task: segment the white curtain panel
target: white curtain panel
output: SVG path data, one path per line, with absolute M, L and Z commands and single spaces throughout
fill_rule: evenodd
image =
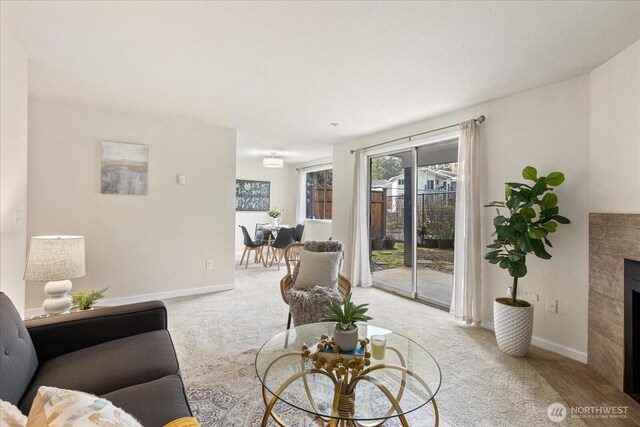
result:
M 368 209 L 368 197 L 367 192 L 369 191 L 367 179 L 367 158 L 361 149 L 357 149 L 354 155 L 355 159 L 355 169 L 353 195 L 350 224 L 350 230 L 349 249 L 351 253 L 350 278 L 352 285 L 367 287 L 372 285 L 372 280 L 369 259 Z
M 297 170 L 297 184 L 296 188 L 297 198 L 295 218 L 296 224 L 303 224 L 306 218 L 306 211 L 305 213 L 306 205 L 306 172 L 301 168 Z
M 480 236 L 479 158 L 479 139 L 478 128 L 475 120 L 470 120 L 461 124 L 461 133 L 459 141 L 458 168 L 455 219 L 455 239 L 454 282 L 452 300 L 450 311 L 457 318 L 469 324 L 479 325 L 481 321 L 481 301 L 482 295 L 480 263 L 482 258 Z

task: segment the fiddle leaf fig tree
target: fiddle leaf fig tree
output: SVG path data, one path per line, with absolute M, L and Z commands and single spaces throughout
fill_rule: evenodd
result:
M 564 174 L 560 172 L 552 172 L 546 176 L 538 176 L 537 170 L 531 166 L 526 166 L 522 172 L 523 178 L 533 183 L 531 185 L 522 183 L 510 182 L 505 183 L 505 201 L 493 201 L 484 207 L 495 207 L 498 215 L 493 219 L 494 230 L 494 242 L 486 247 L 492 250 L 483 256 L 489 262 L 507 270 L 513 279 L 512 296 L 511 300 L 505 299 L 499 301 L 512 305 L 528 305 L 528 303 L 516 300 L 518 279 L 527 275 L 526 256 L 532 254 L 543 259 L 550 259 L 551 255 L 547 251 L 547 247 L 553 247 L 548 236 L 557 230 L 559 224 L 569 224 L 571 220 L 559 214 L 558 199 L 552 188 L 562 184 L 565 179 Z

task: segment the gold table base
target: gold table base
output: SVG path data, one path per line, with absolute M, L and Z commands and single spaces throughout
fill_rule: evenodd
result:
M 316 414 L 316 418 L 322 421 L 325 427 L 378 427 L 383 425 L 395 411 L 403 427 L 408 427 L 409 425 L 399 403 L 404 392 L 407 374 L 419 382 L 432 397 L 430 401 L 434 409 L 435 427 L 439 426 L 439 413 L 435 398 L 426 382 L 415 373 L 407 369 L 403 358 L 399 351 L 392 347 L 387 347 L 387 350 L 392 350 L 397 354 L 401 362 L 401 366 L 388 364 L 381 364 L 370 367 L 354 375 L 349 380 L 348 374 L 342 375 L 316 368 L 304 369 L 306 357 L 303 351 L 297 351 L 284 354 L 273 360 L 266 369 L 263 376 L 262 394 L 266 409 L 262 421 L 262 426 L 267 427 L 270 417 L 281 427 L 288 427 L 282 419 L 273 411 L 279 396 L 295 381 L 302 378 L 307 396 Z M 391 408 L 381 417 L 382 421 L 377 421 L 366 423 L 352 420 L 355 408 L 355 387 L 359 381 L 367 381 L 373 384 L 384 393 L 391 404 Z M 330 417 L 325 417 L 317 415 L 320 411 L 311 394 L 307 380 L 307 377 L 315 374 L 324 375 L 331 379 L 334 384 L 334 396 L 332 404 L 332 413 Z M 302 370 L 285 380 L 267 402 L 267 390 L 265 384 L 267 375 L 272 366 L 281 359 L 293 356 L 299 356 Z M 381 368 L 402 371 L 402 379 L 398 393 L 395 397 L 381 382 L 368 374 Z

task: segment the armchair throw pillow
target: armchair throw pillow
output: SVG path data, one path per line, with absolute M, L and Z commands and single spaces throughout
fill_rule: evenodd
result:
M 342 252 L 312 252 L 307 250 L 301 249 L 299 253 L 299 259 L 298 264 L 299 268 L 297 277 L 295 278 L 294 289 L 301 290 L 308 290 L 316 286 L 320 286 L 328 288 L 336 288 L 338 283 L 340 262 L 342 256 Z

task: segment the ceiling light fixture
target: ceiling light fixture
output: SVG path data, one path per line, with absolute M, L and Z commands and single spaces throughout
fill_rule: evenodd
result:
M 263 167 L 268 168 L 283 168 L 284 164 L 283 160 L 284 159 L 275 157 L 276 153 L 275 152 L 271 152 L 271 157 L 267 157 L 263 158 Z
M 332 125 L 330 126 L 336 127 L 340 124 L 337 122 L 333 122 L 329 124 Z

